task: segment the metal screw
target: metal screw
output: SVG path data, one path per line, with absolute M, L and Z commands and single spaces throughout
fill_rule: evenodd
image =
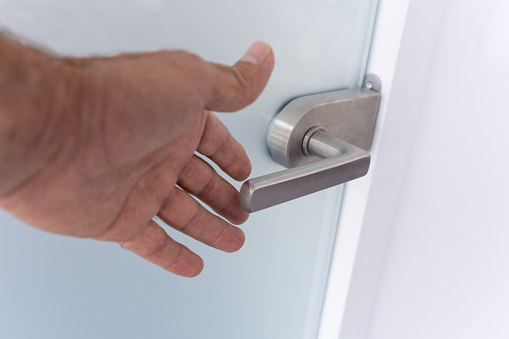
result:
M 373 89 L 374 85 L 373 82 L 369 81 L 367 82 L 366 83 L 365 87 L 370 90 Z

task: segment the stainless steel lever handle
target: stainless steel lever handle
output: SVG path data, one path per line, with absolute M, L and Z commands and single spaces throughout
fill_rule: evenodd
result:
M 369 149 L 371 142 L 380 96 L 376 90 L 380 87 L 378 77 L 371 75 L 366 78 L 365 83 L 369 82 L 370 89 L 364 88 L 331 92 L 297 98 L 288 104 L 279 114 L 269 130 L 269 148 L 274 159 L 290 168 L 285 170 L 248 180 L 242 185 L 239 198 L 241 207 L 248 212 L 254 212 L 364 176 L 368 171 L 370 163 L 370 153 L 363 148 Z
M 363 176 L 368 172 L 370 161 L 370 153 L 346 142 L 328 135 L 322 131 L 316 131 L 309 139 L 308 143 L 309 153 L 325 159 L 316 162 L 266 175 L 246 181 L 243 185 L 240 192 L 240 204 L 244 210 L 251 213 L 325 189 Z

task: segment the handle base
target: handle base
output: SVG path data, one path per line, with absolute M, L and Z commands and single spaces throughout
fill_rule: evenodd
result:
M 318 161 L 319 157 L 306 155 L 302 150 L 302 142 L 307 132 L 314 127 L 323 127 L 329 135 L 345 141 L 362 149 L 369 150 L 372 140 L 380 98 L 380 93 L 374 90 L 380 88 L 378 78 L 374 75 L 366 75 L 366 82 L 373 84 L 372 89 L 363 88 L 342 90 L 300 97 L 290 102 L 275 118 L 268 132 L 268 142 L 271 155 L 277 162 L 286 167 L 294 167 Z
M 371 145 L 380 96 L 376 90 L 380 88 L 380 82 L 375 75 L 367 75 L 364 88 L 343 90 L 301 97 L 292 101 L 278 114 L 270 128 L 268 137 L 270 152 L 275 160 L 289 169 L 255 178 L 245 182 L 241 187 L 239 201 L 244 210 L 251 213 L 364 176 L 368 171 L 370 163 L 370 154 L 367 150 Z

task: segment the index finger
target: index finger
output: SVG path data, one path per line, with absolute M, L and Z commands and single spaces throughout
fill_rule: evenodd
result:
M 197 148 L 198 152 L 208 157 L 220 167 L 223 171 L 237 181 L 244 180 L 251 174 L 251 163 L 243 147 L 230 133 L 224 124 L 212 113 L 208 111 L 208 116 L 201 140 Z

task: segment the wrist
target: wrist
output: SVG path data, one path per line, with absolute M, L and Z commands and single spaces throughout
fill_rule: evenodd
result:
M 0 198 L 13 194 L 39 175 L 58 155 L 65 143 L 66 133 L 69 129 L 74 103 L 79 85 L 79 73 L 59 59 L 36 51 L 31 50 L 26 53 L 39 55 L 31 55 L 22 60 L 16 67 L 20 70 L 18 74 L 11 74 L 10 78 L 4 79 L 0 83 L 5 90 L 0 93 Z

